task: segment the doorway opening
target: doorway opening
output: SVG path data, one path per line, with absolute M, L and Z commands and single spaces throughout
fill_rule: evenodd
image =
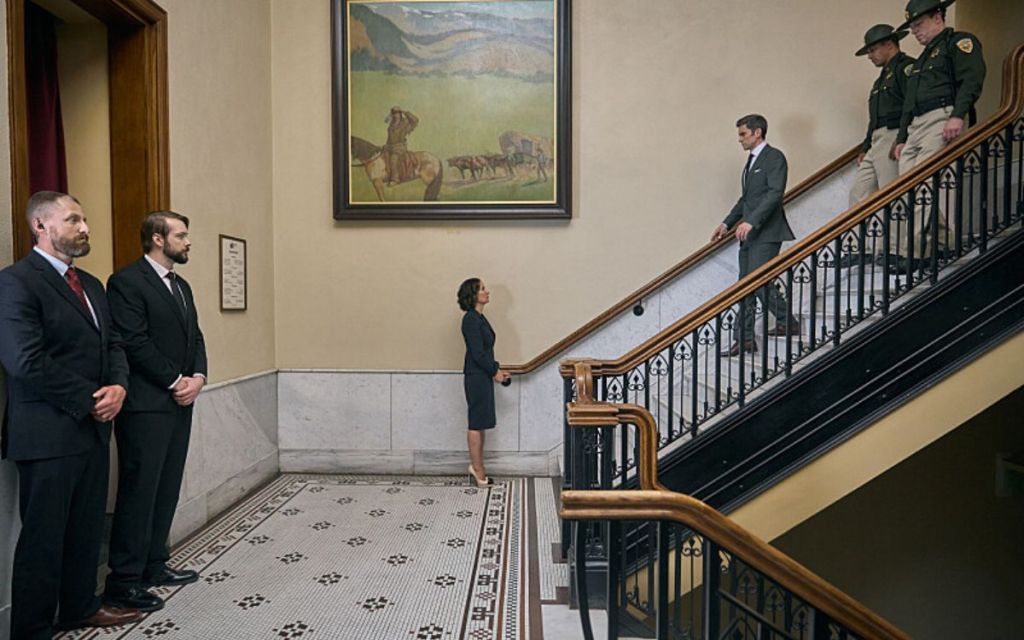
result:
M 169 208 L 169 182 L 166 12 L 151 0 L 6 0 L 7 12 L 11 152 L 13 256 L 17 261 L 31 250 L 32 241 L 23 213 L 32 189 L 33 150 L 29 137 L 30 95 L 26 66 L 26 15 L 41 9 L 60 18 L 57 28 L 60 90 L 76 100 L 63 114 L 67 146 L 67 190 L 80 198 L 97 229 L 100 248 L 106 239 L 107 249 L 96 256 L 98 276 L 126 265 L 138 256 L 138 231 L 142 218 L 151 210 Z

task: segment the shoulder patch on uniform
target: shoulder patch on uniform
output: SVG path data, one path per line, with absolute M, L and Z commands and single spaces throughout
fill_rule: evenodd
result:
M 974 44 L 973 40 L 970 38 L 961 38 L 956 44 L 959 49 L 965 53 L 969 54 L 973 52 Z

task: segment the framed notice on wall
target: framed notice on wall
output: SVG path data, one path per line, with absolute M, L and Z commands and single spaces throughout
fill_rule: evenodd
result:
M 220 235 L 220 306 L 222 311 L 243 311 L 247 309 L 247 265 L 246 240 L 224 235 Z

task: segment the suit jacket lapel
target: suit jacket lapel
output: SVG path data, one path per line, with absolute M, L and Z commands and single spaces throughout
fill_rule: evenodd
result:
M 92 279 L 87 279 L 82 282 L 83 289 L 93 306 L 93 310 L 96 316 L 96 324 L 94 325 L 101 334 L 105 336 L 107 333 L 107 329 L 104 318 L 99 312 L 98 305 L 94 301 L 100 300 L 104 294 L 103 290 L 96 291 L 93 287 Z
M 28 254 L 33 265 L 41 274 L 43 279 L 51 286 L 70 304 L 76 309 L 94 330 L 100 331 L 88 309 L 84 307 L 69 285 L 45 258 L 41 257 L 34 250 Z M 96 297 L 92 295 L 90 302 Z
M 766 155 L 768 154 L 770 148 L 767 144 L 755 158 L 751 166 L 750 173 L 748 176 L 748 181 L 750 176 L 754 173 L 755 169 L 761 168 Z
M 172 311 L 187 334 L 187 329 L 184 314 L 178 302 L 175 300 L 167 286 L 161 279 L 153 268 L 143 256 L 137 263 L 147 283 L 157 291 L 157 295 L 163 299 L 165 303 L 171 307 Z
M 189 347 L 189 352 L 192 352 L 194 328 L 198 326 L 198 317 L 194 300 L 190 287 L 179 275 L 178 282 L 182 295 L 186 302 L 187 306 L 186 311 L 182 318 L 186 332 L 187 340 Z M 196 322 L 191 322 L 194 316 Z

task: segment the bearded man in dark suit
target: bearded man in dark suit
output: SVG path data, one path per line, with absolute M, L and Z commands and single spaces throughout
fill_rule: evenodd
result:
M 17 465 L 19 480 L 19 509 L 22 525 L 15 552 L 12 576 L 11 640 L 49 640 L 54 633 L 53 622 L 59 606 L 59 627 L 112 626 L 139 620 L 140 612 L 103 606 L 95 593 L 108 479 L 111 422 L 120 411 L 128 389 L 128 368 L 120 338 L 112 323 L 102 283 L 73 265 L 74 258 L 85 256 L 90 250 L 87 220 L 78 200 L 66 194 L 43 190 L 30 197 L 25 215 L 37 244 L 24 259 L 0 272 L 0 362 L 6 370 L 8 399 L 3 425 L 3 454 Z
M 740 241 L 739 258 L 739 278 L 741 279 L 778 255 L 783 241 L 793 240 L 795 237 L 785 216 L 783 201 L 788 174 L 787 160 L 781 151 L 766 143 L 767 121 L 762 115 L 752 114 L 740 118 L 736 123 L 739 143 L 749 155 L 741 177 L 741 196 L 726 218 L 713 232 L 711 239 L 716 241 L 731 232 Z M 789 315 L 785 297 L 772 285 L 759 289 L 757 294 L 766 310 L 775 316 L 776 324 L 768 329 L 768 336 L 783 336 L 800 332 L 799 322 Z M 744 337 L 735 339 L 732 345 L 721 353 L 725 356 L 735 356 L 745 350 L 755 352 L 754 327 L 755 305 L 752 299 L 746 303 L 742 319 Z
M 142 257 L 112 275 L 108 283 L 111 310 L 115 325 L 123 337 L 129 365 L 132 391 L 115 426 L 119 457 L 119 484 L 110 544 L 110 569 L 104 598 L 108 604 L 151 612 L 163 607 L 163 600 L 146 589 L 151 586 L 178 586 L 197 581 L 196 571 L 169 568 L 168 537 L 178 500 L 190 436 L 193 405 L 206 380 L 207 363 L 204 339 L 199 327 L 195 301 L 189 284 L 174 271 L 174 266 L 187 263 L 190 247 L 188 218 L 172 211 L 150 212 L 141 225 Z

